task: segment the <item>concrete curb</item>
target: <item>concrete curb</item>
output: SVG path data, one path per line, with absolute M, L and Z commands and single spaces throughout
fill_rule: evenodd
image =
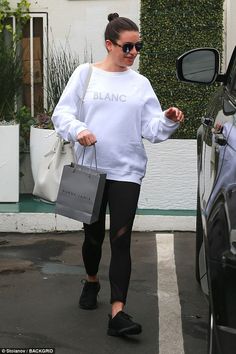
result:
M 78 231 L 82 229 L 82 223 L 53 213 L 2 213 L 0 217 L 0 232 L 36 233 L 51 232 L 59 232 Z M 195 216 L 183 216 L 161 215 L 136 215 L 133 230 L 136 231 L 195 231 Z M 109 229 L 109 216 L 107 216 L 106 223 L 106 228 Z

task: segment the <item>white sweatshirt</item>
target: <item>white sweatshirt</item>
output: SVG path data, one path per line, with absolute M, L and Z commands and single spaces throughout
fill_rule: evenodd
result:
M 94 67 L 81 111 L 79 113 L 80 99 L 83 95 L 83 88 L 89 68 L 89 64 L 82 64 L 74 71 L 54 111 L 52 118 L 57 133 L 66 140 L 76 142 L 77 134 L 86 129 L 90 130 L 96 137 L 97 141 L 96 145 L 97 165 L 98 169 L 104 171 L 107 175 L 107 179 L 113 180 L 134 182 L 140 184 L 146 172 L 147 156 L 143 145 L 142 137 L 154 143 L 164 141 L 175 131 L 179 124 L 173 122 L 166 117 L 154 92 L 148 79 L 131 69 L 123 72 L 108 72 Z M 87 147 L 83 164 L 90 167 L 93 156 L 93 147 Z M 76 143 L 75 148 L 77 157 L 81 156 L 82 145 Z

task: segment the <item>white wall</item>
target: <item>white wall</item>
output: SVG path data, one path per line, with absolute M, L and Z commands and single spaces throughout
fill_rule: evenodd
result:
M 139 208 L 146 209 L 172 209 L 177 210 L 181 209 L 186 210 L 196 210 L 197 174 L 197 155 L 196 140 L 187 139 L 187 140 L 170 139 L 164 142 L 156 144 L 152 144 L 145 141 L 145 146 L 148 157 L 147 173 L 143 180 L 139 202 Z

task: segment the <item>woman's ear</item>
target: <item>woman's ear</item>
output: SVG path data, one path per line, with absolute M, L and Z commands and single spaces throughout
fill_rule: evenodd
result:
M 106 48 L 109 53 L 112 49 L 113 44 L 110 40 L 106 40 L 105 43 Z

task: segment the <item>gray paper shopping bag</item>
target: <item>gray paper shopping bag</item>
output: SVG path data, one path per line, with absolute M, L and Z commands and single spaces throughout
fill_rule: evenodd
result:
M 91 224 L 98 220 L 106 179 L 106 174 L 100 171 L 80 165 L 73 164 L 64 166 L 57 199 L 55 211 L 56 213 L 82 222 L 87 224 Z

